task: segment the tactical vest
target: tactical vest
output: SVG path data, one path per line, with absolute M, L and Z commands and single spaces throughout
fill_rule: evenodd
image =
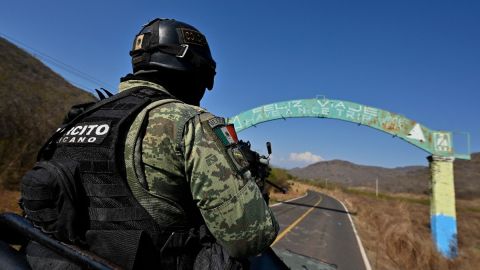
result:
M 164 268 L 188 268 L 194 263 L 196 252 L 200 250 L 200 238 L 208 238 L 208 231 L 204 225 L 199 228 L 191 228 L 187 231 L 177 232 L 159 226 L 132 194 L 125 177 L 124 144 L 129 128 L 139 112 L 152 102 L 172 97 L 163 92 L 142 87 L 128 90 L 97 103 L 56 132 L 39 153 L 39 160 L 34 169 L 27 173 L 22 181 L 22 205 L 27 217 L 38 227 L 62 241 L 80 245 L 101 256 L 128 269 L 143 269 L 153 265 L 160 265 Z

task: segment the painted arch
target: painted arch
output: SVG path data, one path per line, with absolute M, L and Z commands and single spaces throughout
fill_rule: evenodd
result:
M 470 159 L 470 155 L 465 155 L 455 154 L 453 143 L 453 137 L 452 132 L 432 130 L 421 124 L 404 116 L 380 109 L 348 101 L 327 99 L 325 98 L 317 99 L 306 99 L 292 100 L 268 104 L 251 109 L 229 118 L 227 121 L 234 124 L 237 131 L 238 132 L 261 123 L 274 120 L 290 118 L 325 118 L 338 119 L 363 125 L 380 130 L 402 139 L 434 155 L 442 157 L 454 157 L 464 159 Z

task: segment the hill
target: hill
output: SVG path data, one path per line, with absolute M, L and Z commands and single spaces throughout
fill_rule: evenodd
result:
M 421 193 L 428 193 L 430 178 L 430 173 L 428 167 L 422 166 L 412 166 L 392 168 L 388 168 L 360 165 L 346 161 L 338 160 L 322 161 L 303 168 L 297 168 L 289 170 L 289 173 L 299 178 L 323 181 L 327 178 L 328 183 L 336 183 L 344 186 L 365 187 L 375 188 L 375 181 L 378 177 L 379 188 L 381 191 L 396 192 Z M 480 195 L 480 153 L 474 153 L 471 160 L 455 160 L 454 166 L 455 178 L 455 187 L 457 196 L 465 198 L 471 198 Z
M 480 198 L 480 152 L 472 154 L 472 160 L 455 160 L 454 166 L 455 178 L 455 188 L 457 193 L 460 197 L 471 198 Z
M 0 186 L 12 189 L 16 188 L 20 178 L 34 163 L 37 152 L 43 143 L 61 123 L 65 114 L 73 104 L 84 103 L 95 99 L 92 95 L 73 86 L 34 57 L 4 39 L 0 38 Z

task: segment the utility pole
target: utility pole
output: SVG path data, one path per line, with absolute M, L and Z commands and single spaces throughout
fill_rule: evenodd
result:
M 376 196 L 378 199 L 378 176 L 376 179 Z

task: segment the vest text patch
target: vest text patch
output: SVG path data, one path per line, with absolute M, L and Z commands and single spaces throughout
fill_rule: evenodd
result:
M 67 131 L 58 141 L 59 144 L 83 144 L 87 143 L 101 144 L 108 134 L 110 130 L 110 121 L 106 122 L 99 122 L 79 123 L 74 126 Z

